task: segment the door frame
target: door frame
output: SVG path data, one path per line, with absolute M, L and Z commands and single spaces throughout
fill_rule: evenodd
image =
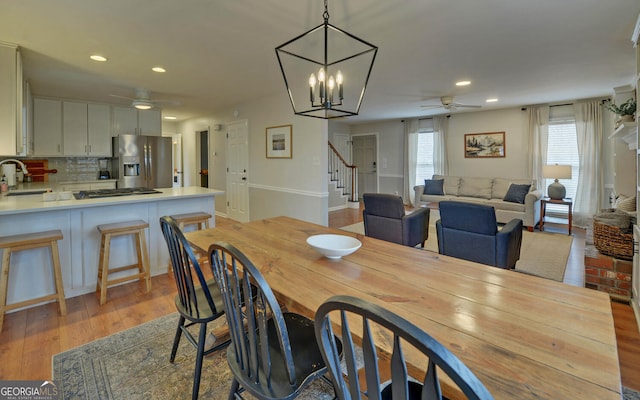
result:
M 211 169 L 211 131 L 210 126 L 206 126 L 195 130 L 196 146 L 195 150 L 196 154 L 195 160 L 194 179 L 194 186 L 201 187 L 201 156 L 202 152 L 201 147 L 201 133 L 207 131 L 207 147 L 206 152 L 208 160 L 207 161 L 207 170 L 210 171 Z M 210 184 L 208 179 L 208 188 Z
M 174 179 L 178 179 L 173 181 L 173 187 L 184 187 L 184 158 L 182 138 L 182 133 L 175 133 L 170 135 L 172 139 L 172 163 L 173 171 L 175 175 Z
M 351 138 L 352 142 L 350 147 L 352 154 L 353 152 L 353 140 L 355 137 L 370 136 L 374 136 L 376 140 L 375 152 L 376 168 L 375 174 L 376 190 L 378 194 L 380 185 L 379 178 L 379 166 L 380 168 L 379 161 L 379 132 L 372 132 L 370 133 L 365 133 L 351 134 Z M 360 187 L 360 182 L 358 182 L 358 186 Z M 351 155 L 353 161 L 353 154 Z

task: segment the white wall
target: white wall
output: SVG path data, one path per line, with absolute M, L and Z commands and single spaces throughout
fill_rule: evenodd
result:
M 529 154 L 527 134 L 528 126 L 528 113 L 520 108 L 471 112 L 450 115 L 447 143 L 450 175 L 487 177 L 528 178 L 528 160 Z M 602 206 L 607 207 L 609 193 L 614 188 L 619 193 L 635 193 L 635 161 L 634 152 L 628 149 L 619 139 L 606 139 L 613 131 L 613 119 L 611 114 L 605 111 L 603 115 L 603 178 L 605 189 L 601 195 Z M 395 120 L 349 126 L 352 134 L 377 132 L 380 138 L 379 151 L 379 173 L 389 178 L 381 180 L 380 192 L 393 193 L 401 179 L 391 179 L 397 175 L 402 176 L 404 164 L 402 122 Z M 505 131 L 506 147 L 506 158 L 468 159 L 464 157 L 464 133 L 499 132 Z M 387 158 L 387 168 L 384 168 L 383 158 Z
M 328 225 L 327 122 L 320 119 L 295 116 L 287 97 L 283 95 L 278 95 L 261 99 L 199 118 L 179 123 L 179 130 L 183 135 L 183 146 L 185 177 L 185 186 L 198 185 L 196 158 L 196 137 L 195 132 L 219 124 L 225 125 L 235 120 L 247 120 L 249 128 L 249 168 L 248 173 L 250 221 L 284 215 L 324 225 Z M 226 191 L 226 129 L 216 132 L 210 129 L 210 159 L 212 163 L 209 173 L 211 187 Z M 266 127 L 292 124 L 292 159 L 266 159 Z M 216 199 L 216 213 L 226 215 L 226 198 L 221 196 Z
M 399 120 L 388 120 L 383 122 L 354 125 L 351 128 L 351 134 L 355 134 L 378 133 L 378 161 L 377 165 L 378 177 L 378 193 L 403 193 L 404 155 L 404 142 L 403 123 Z
M 513 109 L 453 114 L 449 120 L 449 128 L 447 141 L 449 162 L 449 175 L 461 175 L 485 177 L 526 178 L 528 153 L 526 133 L 527 121 L 527 114 L 519 108 Z M 372 123 L 351 125 L 351 134 L 372 133 L 377 131 L 379 139 L 379 152 L 378 169 L 380 180 L 379 193 L 403 193 L 404 147 L 403 122 L 399 120 L 388 120 Z M 469 133 L 498 132 L 505 131 L 506 145 L 506 158 L 484 159 L 464 159 L 464 134 Z
M 403 178 L 403 125 L 399 119 L 356 125 L 305 117 L 294 116 L 286 96 L 279 95 L 263 99 L 177 124 L 175 128 L 167 127 L 183 135 L 183 149 L 186 186 L 199 185 L 196 162 L 196 131 L 237 120 L 248 119 L 250 168 L 248 173 L 250 192 L 250 219 L 255 220 L 280 215 L 286 215 L 324 225 L 328 225 L 328 203 L 327 144 L 330 128 L 332 133 L 379 133 L 379 157 L 380 193 L 402 193 Z M 448 149 L 450 175 L 456 175 L 516 178 L 528 178 L 527 162 L 529 154 L 527 139 L 528 114 L 519 108 L 453 114 L 449 120 Z M 464 159 L 464 133 L 505 132 L 506 142 L 506 157 L 491 159 Z M 293 125 L 292 145 L 293 159 L 266 159 L 265 127 L 287 125 Z M 211 128 L 211 159 L 214 166 L 210 172 L 210 187 L 226 191 L 226 130 L 217 133 Z M 613 153 L 621 148 L 605 139 L 604 150 L 604 184 L 614 187 L 614 173 L 610 170 L 616 167 L 618 180 L 623 176 L 635 177 L 635 163 L 624 168 L 626 157 L 618 157 L 616 163 L 612 162 Z M 226 198 L 222 196 L 216 200 L 216 213 L 226 215 Z M 604 116 L 604 137 L 608 136 L 613 128 L 610 116 Z M 603 200 L 609 194 L 603 192 Z
M 209 159 L 210 163 L 209 174 L 209 187 L 220 190 L 226 191 L 226 137 L 223 131 L 218 132 L 214 131 L 213 126 L 222 123 L 223 116 L 213 114 L 210 116 L 198 118 L 186 121 L 178 124 L 177 133 L 182 133 L 183 170 L 184 168 L 183 178 L 185 187 L 194 186 L 200 186 L 200 180 L 197 149 L 198 132 L 205 130 L 210 130 L 209 141 Z M 221 195 L 216 198 L 216 214 L 226 215 L 226 195 Z
M 528 177 L 528 157 L 527 126 L 528 114 L 519 108 L 511 109 L 454 114 L 450 117 L 447 144 L 448 148 L 449 174 L 455 176 L 499 177 L 519 179 Z M 464 158 L 464 134 L 485 132 L 505 132 L 505 158 Z

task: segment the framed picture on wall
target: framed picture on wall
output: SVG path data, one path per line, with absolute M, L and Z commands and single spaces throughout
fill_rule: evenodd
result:
M 505 157 L 506 152 L 505 139 L 505 132 L 492 132 L 488 133 L 480 133 L 464 134 L 464 144 L 465 158 L 494 158 Z
M 267 127 L 266 130 L 266 158 L 292 158 L 292 125 L 281 125 L 283 126 Z

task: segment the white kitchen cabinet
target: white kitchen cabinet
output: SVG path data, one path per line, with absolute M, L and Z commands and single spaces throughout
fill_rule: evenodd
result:
M 64 238 L 59 245 L 59 249 L 65 296 L 69 298 L 95 291 L 98 260 L 100 252 L 100 235 L 96 225 L 139 219 L 148 221 L 147 239 L 151 272 L 153 276 L 167 273 L 168 251 L 158 221 L 161 216 L 183 213 L 200 212 L 215 213 L 215 198 L 223 192 L 193 186 L 192 188 L 162 189 L 163 194 L 120 197 L 52 202 L 43 202 L 41 195 L 7 197 L 3 199 L 4 205 L 0 210 L 0 236 L 58 229 L 62 231 Z M 50 273 L 50 257 L 45 249 L 36 249 L 28 255 L 12 258 L 12 272 L 8 278 L 10 290 L 7 297 L 7 305 L 48 294 L 53 286 L 53 279 Z M 128 241 L 124 239 L 112 242 L 111 253 L 113 265 L 129 265 L 136 254 Z M 23 275 L 12 273 L 15 271 L 29 271 Z
M 60 100 L 39 98 L 34 98 L 33 108 L 34 110 L 33 120 L 34 138 L 34 155 L 41 156 L 63 156 L 62 111 L 62 103 Z
M 88 125 L 87 129 L 88 149 L 87 155 L 92 156 L 105 156 L 112 157 L 111 142 L 111 108 L 109 105 L 97 104 L 88 104 L 87 113 Z
M 23 94 L 22 69 L 20 54 L 17 46 L 0 43 L 0 155 L 6 156 L 26 155 L 26 149 L 24 141 L 22 118 L 23 112 L 22 104 Z
M 109 105 L 80 102 L 35 98 L 34 103 L 34 155 L 41 156 L 94 156 L 98 157 L 111 156 L 111 113 Z
M 87 103 L 80 103 L 64 101 L 62 105 L 63 118 L 62 122 L 63 130 L 63 154 L 67 156 L 81 156 L 87 154 Z
M 157 109 L 152 109 L 148 110 L 138 110 L 138 124 L 139 134 L 146 135 L 161 136 L 162 132 L 161 115 L 161 111 Z
M 64 101 L 63 109 L 64 154 L 68 156 L 111 156 L 110 111 L 110 106 L 101 104 L 93 104 L 70 102 Z
M 138 123 L 138 119 L 137 110 L 132 107 L 123 107 L 113 106 L 113 137 L 122 134 L 137 134 Z
M 161 111 L 156 109 L 144 110 L 139 110 L 133 107 L 123 107 L 113 106 L 113 136 L 124 134 L 151 135 L 161 136 Z

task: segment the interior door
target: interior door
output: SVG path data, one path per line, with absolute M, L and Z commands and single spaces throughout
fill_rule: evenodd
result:
M 248 120 L 243 120 L 227 124 L 227 213 L 228 217 L 234 220 L 242 222 L 249 222 L 248 180 L 248 170 L 249 166 L 248 151 Z
M 377 182 L 377 136 L 374 134 L 368 134 L 353 136 L 353 144 L 352 151 L 353 163 L 358 169 L 358 196 L 361 200 L 363 193 L 378 193 Z
M 208 188 L 209 186 L 208 180 L 209 160 L 208 153 L 209 155 L 209 147 L 208 143 L 209 135 L 209 130 L 198 132 L 199 138 L 199 167 L 200 183 L 200 187 Z

